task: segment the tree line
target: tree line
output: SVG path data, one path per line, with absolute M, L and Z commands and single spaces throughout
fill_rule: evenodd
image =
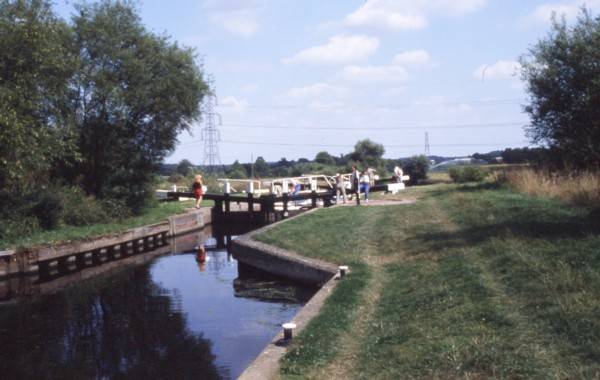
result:
M 410 177 L 413 184 L 425 179 L 429 166 L 429 159 L 423 155 L 408 158 L 388 159 L 383 158 L 385 151 L 384 146 L 369 139 L 357 141 L 352 152 L 335 156 L 326 151 L 319 151 L 313 159 L 303 158 L 296 160 L 289 160 L 285 157 L 275 162 L 268 162 L 260 155 L 253 163 L 240 163 L 237 159 L 233 164 L 215 168 L 197 168 L 187 159 L 182 160 L 176 165 L 170 165 L 171 170 L 166 170 L 162 173 L 169 176 L 170 182 L 177 183 L 181 181 L 183 177 L 187 177 L 190 182 L 195 170 L 210 169 L 214 176 L 241 179 L 252 178 L 287 177 L 296 177 L 305 174 L 318 174 L 333 175 L 337 173 L 350 173 L 353 165 L 357 166 L 360 171 L 367 167 L 375 169 L 378 175 L 383 178 L 391 176 L 395 166 L 401 166 Z

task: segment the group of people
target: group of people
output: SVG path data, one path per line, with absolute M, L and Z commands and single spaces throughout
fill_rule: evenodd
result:
M 365 202 L 368 203 L 369 199 L 369 194 L 370 188 L 374 185 L 375 175 L 375 170 L 371 168 L 367 167 L 361 172 L 358 170 L 356 165 L 353 165 L 350 177 L 350 181 L 351 185 L 350 194 L 356 194 L 358 206 L 360 203 L 360 194 L 363 193 Z M 336 198 L 339 203 L 340 197 L 341 195 L 344 203 L 346 203 L 348 196 L 347 198 L 346 186 L 342 175 L 338 173 L 335 178 L 336 180 Z
M 369 194 L 370 188 L 374 185 L 375 175 L 375 170 L 367 166 L 361 173 L 358 169 L 356 165 L 353 165 L 350 177 L 351 186 L 350 195 L 356 194 L 358 206 L 360 203 L 360 194 L 363 193 L 365 202 L 368 203 L 369 199 Z M 198 174 L 195 177 L 192 187 L 196 201 L 195 208 L 199 209 L 203 196 L 203 188 L 202 175 Z M 336 199 L 339 204 L 340 196 L 342 196 L 344 205 L 348 200 L 344 178 L 339 173 L 335 175 L 336 185 L 335 189 L 336 195 Z M 290 185 L 290 195 L 294 195 L 299 193 L 301 189 L 301 185 L 294 181 Z M 394 169 L 394 177 L 398 183 L 402 181 L 403 171 L 398 165 Z

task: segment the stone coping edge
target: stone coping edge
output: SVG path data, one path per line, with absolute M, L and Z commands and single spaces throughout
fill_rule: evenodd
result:
M 142 239 L 146 237 L 165 232 L 170 237 L 174 237 L 201 229 L 212 222 L 211 208 L 203 208 L 199 210 L 192 209 L 180 214 L 170 216 L 160 222 L 154 224 L 132 228 L 119 232 L 109 233 L 104 235 L 72 241 L 59 242 L 55 244 L 34 246 L 12 250 L 0 251 L 0 279 L 12 276 L 25 275 L 34 273 L 38 270 L 37 263 L 41 261 L 52 260 L 78 253 L 120 244 L 137 239 Z
M 301 332 L 320 311 L 326 300 L 336 287 L 339 281 L 336 265 L 320 260 L 306 258 L 294 252 L 253 240 L 253 237 L 290 220 L 308 215 L 317 210 L 315 209 L 285 220 L 272 224 L 239 237 L 231 243 L 231 249 L 234 256 L 237 260 L 259 268 L 266 271 L 302 282 L 321 286 L 320 290 L 306 303 L 291 321 L 282 321 L 296 323 L 296 328 L 293 332 L 294 336 Z M 286 354 L 288 345 L 284 338 L 282 329 L 238 378 L 242 380 L 260 380 L 277 378 L 280 367 L 280 359 Z
M 281 330 L 258 356 L 244 371 L 238 378 L 238 380 L 257 380 L 274 379 L 278 375 L 280 367 L 280 359 L 284 356 L 287 351 L 287 345 L 283 337 L 283 330 Z M 296 324 L 296 328 L 293 332 L 294 336 L 300 333 L 319 312 L 327 299 L 339 282 L 339 277 L 335 274 L 304 306 L 291 321 L 285 322 L 291 322 Z

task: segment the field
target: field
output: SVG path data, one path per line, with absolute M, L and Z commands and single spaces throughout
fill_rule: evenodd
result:
M 600 378 L 600 218 L 589 208 L 575 207 L 558 200 L 521 194 L 491 183 L 462 185 L 440 184 L 411 189 L 396 198 L 417 198 L 415 205 L 343 207 L 321 210 L 283 224 L 257 238 L 263 241 L 336 263 L 350 265 L 351 271 L 328 301 L 321 313 L 295 341 L 282 363 L 281 378 L 365 378 L 480 379 L 484 378 L 535 379 Z

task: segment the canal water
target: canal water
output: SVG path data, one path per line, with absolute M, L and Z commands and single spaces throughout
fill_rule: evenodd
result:
M 0 306 L 0 379 L 226 379 L 237 378 L 279 331 L 281 323 L 291 320 L 300 308 L 314 293 L 315 289 L 302 287 L 238 265 L 225 249 L 209 249 L 206 263 L 198 263 L 195 250 L 179 251 L 154 258 L 143 264 L 128 264 L 115 271 L 69 285 L 61 290 Z

